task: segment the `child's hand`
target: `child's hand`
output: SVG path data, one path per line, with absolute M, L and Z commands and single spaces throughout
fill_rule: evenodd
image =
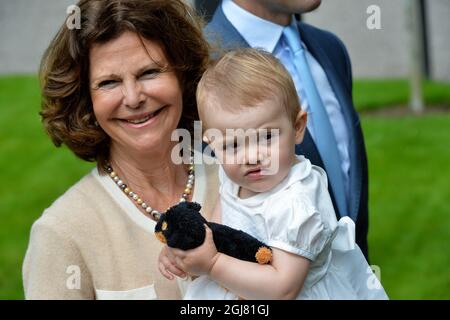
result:
M 206 234 L 204 243 L 200 246 L 196 248 L 189 250 L 184 251 L 179 249 L 169 248 L 168 249 L 175 257 L 176 266 L 189 274 L 197 276 L 205 274 L 209 274 L 217 259 L 219 255 L 214 243 L 211 229 L 205 224 Z
M 161 251 L 158 260 L 159 260 L 158 264 L 159 270 L 163 276 L 170 280 L 173 280 L 175 275 L 179 277 L 184 278 L 186 277 L 186 273 L 184 272 L 176 266 L 175 257 L 170 250 L 170 249 L 166 244 Z

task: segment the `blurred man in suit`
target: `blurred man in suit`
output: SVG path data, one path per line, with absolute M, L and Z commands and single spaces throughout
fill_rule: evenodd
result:
M 352 75 L 350 59 L 343 43 L 333 34 L 296 20 L 295 15 L 315 10 L 320 4 L 320 0 L 223 0 L 217 7 L 214 14 L 205 29 L 205 33 L 212 46 L 219 44 L 225 50 L 242 47 L 262 48 L 279 58 L 293 78 L 303 108 L 308 114 L 307 130 L 303 143 L 296 146 L 296 153 L 305 155 L 312 163 L 326 169 L 329 180 L 329 189 L 337 217 L 348 216 L 356 222 L 356 242 L 368 259 L 367 237 L 368 229 L 368 172 L 365 145 L 358 115 L 355 110 L 352 99 Z

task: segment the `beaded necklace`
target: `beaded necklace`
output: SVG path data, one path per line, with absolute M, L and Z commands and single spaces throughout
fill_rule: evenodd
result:
M 153 208 L 148 204 L 136 193 L 131 190 L 123 181 L 117 174 L 108 162 L 105 167 L 109 175 L 117 185 L 123 192 L 137 203 L 147 213 L 155 220 L 158 221 L 162 213 Z M 179 201 L 179 203 L 187 201 L 190 194 L 194 185 L 195 174 L 194 173 L 193 156 L 191 156 L 190 161 L 190 165 L 188 173 L 188 179 L 183 193 Z

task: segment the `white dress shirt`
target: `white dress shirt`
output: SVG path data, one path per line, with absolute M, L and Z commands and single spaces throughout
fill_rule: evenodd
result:
M 308 102 L 305 95 L 299 75 L 291 59 L 290 49 L 286 42 L 282 36 L 283 28 L 286 26 L 279 25 L 256 16 L 240 7 L 231 0 L 222 0 L 222 8 L 226 17 L 251 47 L 263 49 L 271 53 L 280 60 L 292 76 L 301 104 L 302 109 L 308 113 L 310 113 Z M 303 42 L 301 43 L 305 50 L 306 56 L 310 69 L 312 75 L 330 120 L 337 143 L 337 146 L 341 160 L 341 168 L 344 175 L 347 199 L 349 194 L 349 173 L 350 167 L 349 148 L 349 134 L 341 108 L 325 73 L 323 69 L 316 59 L 312 56 Z M 315 138 L 315 129 L 312 122 L 308 120 L 307 127 L 314 141 Z M 291 23 L 296 24 L 295 18 L 292 16 Z

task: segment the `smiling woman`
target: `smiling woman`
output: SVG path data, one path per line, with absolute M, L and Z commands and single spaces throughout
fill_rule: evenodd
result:
M 125 32 L 119 37 L 105 44 L 98 44 L 93 46 L 90 52 L 90 90 L 95 117 L 100 126 L 112 140 L 110 155 L 111 162 L 115 162 L 117 153 L 126 153 L 134 158 L 151 156 L 160 150 L 160 144 L 169 142 L 173 130 L 177 128 L 182 112 L 182 91 L 176 73 L 169 68 L 169 63 L 161 46 L 155 41 L 140 38 L 135 32 Z
M 40 74 L 43 101 L 41 113 L 44 127 L 57 147 L 64 144 L 76 155 L 84 160 L 97 162 L 97 167 L 78 182 L 48 208 L 32 227 L 30 241 L 23 266 L 23 276 L 26 299 L 104 299 L 127 298 L 152 299 L 157 298 L 174 299 L 182 296 L 185 281 L 171 282 L 159 275 L 157 259 L 162 245 L 152 236 L 158 213 L 181 201 L 192 200 L 202 204 L 204 214 L 209 215 L 217 197 L 216 165 L 175 164 L 171 159 L 171 152 L 177 142 L 171 140 L 171 134 L 177 127 L 193 131 L 193 120 L 197 119 L 195 89 L 208 61 L 208 46 L 202 36 L 199 22 L 189 7 L 181 0 L 83 0 L 78 3 L 81 14 L 81 28 L 70 30 L 64 23 L 42 58 Z M 181 275 L 179 270 L 171 270 L 174 274 Z

